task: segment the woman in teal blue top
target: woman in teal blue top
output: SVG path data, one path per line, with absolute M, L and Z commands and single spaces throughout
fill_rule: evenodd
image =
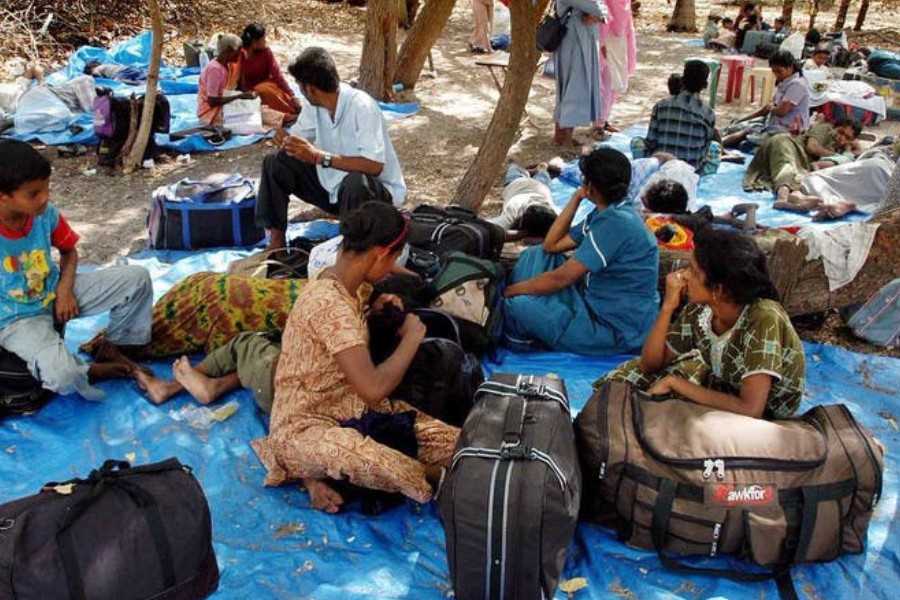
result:
M 505 339 L 510 346 L 519 348 L 548 349 L 595 355 L 608 355 L 639 350 L 652 326 L 658 310 L 658 249 L 656 240 L 639 215 L 625 199 L 631 176 L 630 162 L 622 153 L 610 148 L 598 148 L 580 160 L 584 184 L 574 194 L 547 234 L 542 246 L 527 250 L 520 256 L 512 276 L 512 284 L 505 291 Z M 585 220 L 572 227 L 572 221 L 583 199 L 597 205 Z

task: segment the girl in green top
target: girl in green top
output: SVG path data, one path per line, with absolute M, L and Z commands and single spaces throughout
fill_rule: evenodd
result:
M 777 293 L 769 278 L 765 257 L 750 237 L 738 232 L 706 228 L 697 235 L 690 268 L 671 273 L 667 276 L 665 297 L 658 317 L 643 347 L 641 356 L 618 367 L 595 385 L 607 380 L 626 381 L 652 394 L 673 394 L 700 404 L 755 417 L 785 417 L 794 413 L 801 402 L 804 387 L 805 363 L 802 345 L 785 312 L 777 300 Z M 686 294 L 688 303 L 676 318 L 675 313 Z

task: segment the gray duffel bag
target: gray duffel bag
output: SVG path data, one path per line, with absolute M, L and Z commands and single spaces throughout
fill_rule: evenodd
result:
M 449 567 L 456 598 L 460 600 L 480 599 L 536 600 L 553 597 L 575 529 L 580 505 L 581 477 L 567 395 L 562 381 L 556 378 L 494 373 L 477 391 L 475 405 L 464 423 L 452 464 L 439 491 L 438 499 L 445 532 Z

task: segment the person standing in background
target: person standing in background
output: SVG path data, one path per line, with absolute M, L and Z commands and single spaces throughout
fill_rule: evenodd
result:
M 491 53 L 491 44 L 490 39 L 492 31 L 493 21 L 493 0 L 471 0 L 473 19 L 473 32 L 469 44 L 470 52 L 478 54 L 486 54 Z

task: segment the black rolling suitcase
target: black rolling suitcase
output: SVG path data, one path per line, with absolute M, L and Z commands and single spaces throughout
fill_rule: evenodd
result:
M 438 499 L 445 532 L 449 566 L 456 599 L 461 600 L 479 599 L 534 600 L 553 597 L 575 529 L 580 506 L 581 478 L 565 385 L 557 378 L 495 373 L 477 392 L 475 405 L 463 427 L 452 464 L 439 491 Z

